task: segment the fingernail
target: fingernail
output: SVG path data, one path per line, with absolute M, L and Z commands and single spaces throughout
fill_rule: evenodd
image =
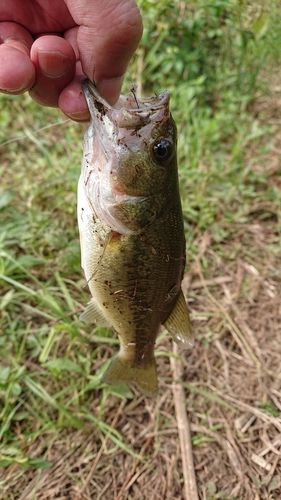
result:
M 0 93 L 2 93 L 12 95 L 17 95 L 21 94 L 25 92 L 29 89 L 30 85 L 29 79 L 28 81 L 23 84 L 17 88 L 5 88 L 1 87 L 0 89 Z
M 63 76 L 67 72 L 70 65 L 70 58 L 58 52 L 52 51 L 48 51 L 38 50 L 38 62 L 42 73 L 46 76 L 50 78 L 58 78 Z
M 101 95 L 106 99 L 108 103 L 112 105 L 116 103 L 120 95 L 121 90 L 124 78 L 124 76 L 122 76 L 117 78 L 109 79 L 102 80 L 96 83 L 97 88 Z
M 64 114 L 73 120 L 79 122 L 85 122 L 89 121 L 90 117 L 89 111 L 88 109 L 84 111 L 75 112 L 71 113 L 66 113 L 64 110 Z

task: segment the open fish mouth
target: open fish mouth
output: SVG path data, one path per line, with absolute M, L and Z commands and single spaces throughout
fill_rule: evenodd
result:
M 83 88 L 92 119 L 94 120 L 103 121 L 106 115 L 113 123 L 120 128 L 133 129 L 144 126 L 152 121 L 157 120 L 157 114 L 159 114 L 159 119 L 169 116 L 169 108 L 170 94 L 167 90 L 160 94 L 147 97 L 142 97 L 136 99 L 134 95 L 121 95 L 115 105 L 111 106 L 99 93 L 94 84 L 88 79 L 83 83 Z
M 123 147 L 133 152 L 137 152 L 143 150 L 151 140 L 152 132 L 155 126 L 159 127 L 163 123 L 169 119 L 170 115 L 169 105 L 170 97 L 170 93 L 165 91 L 158 95 L 138 98 L 137 101 L 133 95 L 121 95 L 116 104 L 112 106 L 100 95 L 95 86 L 90 80 L 86 80 L 83 85 L 83 88 L 91 117 L 91 122 L 94 128 L 106 155 L 107 151 L 111 151 L 113 143 L 117 147 Z

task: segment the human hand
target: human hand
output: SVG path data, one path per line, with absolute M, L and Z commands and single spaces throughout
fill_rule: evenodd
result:
M 86 76 L 95 82 L 99 91 L 109 103 L 114 104 L 118 99 L 121 89 L 124 74 L 131 58 L 137 47 L 142 33 L 142 22 L 135 0 L 44 0 L 4 0 L 0 5 L 0 91 L 9 94 L 20 94 L 28 90 L 33 99 L 41 105 L 59 107 L 66 115 L 77 121 L 89 120 L 89 113 L 81 87 L 82 82 Z

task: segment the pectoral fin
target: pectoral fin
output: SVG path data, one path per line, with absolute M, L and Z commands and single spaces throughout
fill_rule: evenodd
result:
M 104 316 L 97 305 L 95 299 L 93 298 L 92 297 L 84 311 L 80 316 L 79 319 L 89 324 L 97 324 L 100 326 L 105 327 L 109 327 L 111 326 L 107 319 Z
M 180 290 L 174 308 L 165 322 L 164 325 L 167 330 L 171 335 L 173 339 L 180 347 L 184 349 L 188 349 L 192 348 L 194 343 L 191 328 L 189 313 L 185 299 L 182 290 Z

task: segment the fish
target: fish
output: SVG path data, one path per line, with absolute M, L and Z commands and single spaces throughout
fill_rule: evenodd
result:
M 169 108 L 170 95 L 168 91 L 149 97 L 138 98 L 134 95 L 122 95 L 113 107 L 101 96 L 92 82 L 86 79 L 83 88 L 91 118 L 90 125 L 84 136 L 82 167 L 78 185 L 78 206 L 77 210 L 81 249 L 81 263 L 87 284 L 91 293 L 91 300 L 79 318 L 86 323 L 114 328 L 120 342 L 120 351 L 113 358 L 100 380 L 107 384 L 134 384 L 143 395 L 155 398 L 158 388 L 156 363 L 154 353 L 155 342 L 162 324 L 181 348 L 188 349 L 194 345 L 188 309 L 181 286 L 186 260 L 184 227 L 180 196 L 177 163 L 177 130 Z

